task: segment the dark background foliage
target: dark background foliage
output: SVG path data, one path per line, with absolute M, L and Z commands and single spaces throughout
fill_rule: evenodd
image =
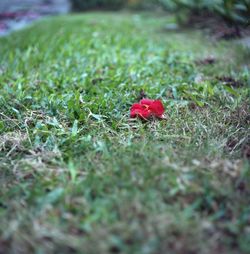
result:
M 83 0 L 71 0 L 73 10 L 80 11 L 82 11 L 92 9 L 118 9 L 122 7 L 123 7 L 126 2 L 125 0 L 91 0 L 87 1 Z
M 92 9 L 103 9 L 116 10 L 121 8 L 140 9 L 145 9 L 160 8 L 165 10 L 169 12 L 173 12 L 177 15 L 178 21 L 182 22 L 186 20 L 187 16 L 193 15 L 193 13 L 199 13 L 205 11 L 221 17 L 229 23 L 236 24 L 241 24 L 248 25 L 250 17 L 250 0 L 184 0 L 120 0 L 71 0 L 72 8 L 75 11 L 84 11 Z

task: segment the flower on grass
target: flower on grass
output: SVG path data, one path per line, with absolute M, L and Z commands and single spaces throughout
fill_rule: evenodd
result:
M 164 108 L 164 107 L 161 101 L 159 100 L 143 99 L 138 103 L 133 104 L 130 110 L 130 117 L 133 118 L 140 117 L 138 118 L 144 119 L 148 119 L 151 117 L 163 118 Z

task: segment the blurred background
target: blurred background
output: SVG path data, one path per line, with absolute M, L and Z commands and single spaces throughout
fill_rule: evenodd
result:
M 0 36 L 9 32 L 9 31 L 21 28 L 30 22 L 44 16 L 62 14 L 72 12 L 76 12 L 108 10 L 116 11 L 120 10 L 141 11 L 139 10 L 158 11 L 174 14 L 176 18 L 176 23 L 183 26 L 188 25 L 194 25 L 203 26 L 207 23 L 215 23 L 219 24 L 223 21 L 224 29 L 226 24 L 228 30 L 232 26 L 234 31 L 226 32 L 235 36 L 240 36 L 240 27 L 244 27 L 245 30 L 249 29 L 250 11 L 250 0 L 0 0 Z

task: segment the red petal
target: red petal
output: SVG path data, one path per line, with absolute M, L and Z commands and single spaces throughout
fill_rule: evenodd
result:
M 140 112 L 139 116 L 144 119 L 148 119 L 151 115 L 151 112 L 149 110 L 145 110 L 144 108 L 144 110 Z
M 141 118 L 146 119 L 150 117 L 151 113 L 151 112 L 143 107 L 143 105 L 136 103 L 134 104 L 133 104 L 130 110 L 130 117 L 133 118 L 137 117 L 138 115 Z
M 149 105 L 151 105 L 154 101 L 155 100 L 147 99 L 142 99 L 140 102 L 140 104 Z
M 164 107 L 161 101 L 159 100 L 155 100 L 150 106 L 149 108 L 153 115 L 157 116 L 157 117 L 161 118 L 164 112 Z

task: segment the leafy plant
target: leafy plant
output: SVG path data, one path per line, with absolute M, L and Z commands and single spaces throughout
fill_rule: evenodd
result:
M 233 0 L 223 0 L 218 4 L 213 5 L 213 10 L 224 18 L 227 22 L 232 23 L 246 24 L 249 20 L 250 14 L 250 1 L 248 0 L 239 0 L 241 1 Z
M 250 1 L 248 0 L 190 0 L 159 0 L 159 3 L 167 10 L 175 12 L 177 16 L 177 20 L 181 23 L 184 21 L 183 16 L 188 15 L 192 15 L 193 12 L 209 11 L 210 12 L 220 16 L 224 18 L 228 22 L 232 24 L 246 24 L 249 22 L 250 12 Z

